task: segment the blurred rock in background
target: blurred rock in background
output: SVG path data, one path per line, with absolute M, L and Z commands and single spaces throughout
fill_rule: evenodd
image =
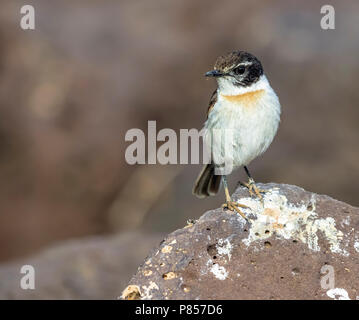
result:
M 190 193 L 200 165 L 132 166 L 126 164 L 124 154 L 126 148 L 125 133 L 129 128 L 142 128 L 146 133 L 148 120 L 157 120 L 157 130 L 164 128 L 201 128 L 204 121 L 207 105 L 216 83 L 204 79 L 203 74 L 212 67 L 218 55 L 236 49 L 247 50 L 260 58 L 272 85 L 278 94 L 283 108 L 282 121 L 279 132 L 270 149 L 250 166 L 256 181 L 290 183 L 314 192 L 326 194 L 354 205 L 359 205 L 357 193 L 359 177 L 358 119 L 359 43 L 358 2 L 348 0 L 335 3 L 337 29 L 324 31 L 320 27 L 320 3 L 304 3 L 300 1 L 249 1 L 227 0 L 221 2 L 210 0 L 168 2 L 164 0 L 114 1 L 36 1 L 36 31 L 24 31 L 19 27 L 21 0 L 5 0 L 0 6 L 0 258 L 3 262 L 29 255 L 61 241 L 92 235 L 132 232 L 168 232 L 183 226 L 186 220 L 222 203 L 223 195 L 204 200 L 195 199 Z M 242 171 L 231 176 L 232 188 L 244 175 Z
M 126 232 L 112 237 L 89 237 L 74 241 L 67 241 L 58 246 L 53 247 L 31 258 L 24 259 L 15 263 L 7 263 L 0 266 L 0 276 L 1 282 L 0 299 L 117 299 L 121 294 L 122 289 L 142 261 L 141 257 L 146 256 L 151 249 L 159 244 L 162 235 L 136 232 Z M 24 290 L 20 285 L 20 280 L 27 288 L 30 283 L 28 270 L 22 269 L 23 265 L 31 265 L 34 269 L 34 288 Z

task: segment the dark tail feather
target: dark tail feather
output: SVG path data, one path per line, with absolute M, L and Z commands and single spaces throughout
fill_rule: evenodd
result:
M 212 164 L 208 164 L 203 167 L 194 185 L 193 190 L 193 194 L 200 198 L 203 198 L 209 196 L 213 196 L 217 194 L 219 189 L 221 180 L 221 176 L 219 175 L 215 175 L 215 169 L 213 165 Z

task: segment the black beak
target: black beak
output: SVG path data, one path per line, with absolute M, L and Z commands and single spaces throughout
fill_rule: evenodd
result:
M 209 71 L 206 73 L 205 74 L 206 77 L 220 77 L 224 75 L 224 73 L 223 75 L 220 71 L 216 70 L 211 70 L 213 71 Z

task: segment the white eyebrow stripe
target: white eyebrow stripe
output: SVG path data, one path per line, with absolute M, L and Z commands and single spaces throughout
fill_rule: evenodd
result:
M 251 65 L 254 63 L 247 61 L 246 62 L 242 62 L 237 65 L 236 67 L 241 66 L 246 66 Z

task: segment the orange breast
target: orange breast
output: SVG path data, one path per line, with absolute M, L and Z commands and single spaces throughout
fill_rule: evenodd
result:
M 236 95 L 222 95 L 225 99 L 233 103 L 241 104 L 242 105 L 246 107 L 254 107 L 260 98 L 264 95 L 265 91 L 266 90 L 262 89 L 260 90 L 254 91 L 242 94 Z

